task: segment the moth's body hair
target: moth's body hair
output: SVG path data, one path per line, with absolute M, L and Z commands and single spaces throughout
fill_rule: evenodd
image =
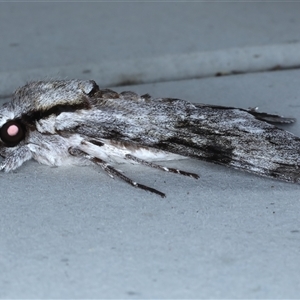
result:
M 186 157 L 146 147 L 127 147 L 121 143 L 114 144 L 112 141 L 104 139 L 99 139 L 98 142 L 104 145 L 100 147 L 91 142 L 87 141 L 85 138 L 78 134 L 72 134 L 70 137 L 57 135 L 43 135 L 39 132 L 35 132 L 30 135 L 28 147 L 32 156 L 27 159 L 33 158 L 40 163 L 51 166 L 85 165 L 88 163 L 79 157 L 69 156 L 69 148 L 77 148 L 95 157 L 100 157 L 110 163 L 115 164 L 126 163 L 129 161 L 125 156 L 130 153 L 139 158 L 145 159 L 149 161 L 158 161 L 182 159 L 186 158 Z M 11 148 L 6 148 L 6 156 L 13 153 L 18 150 Z M 11 165 L 6 164 L 3 170 L 8 172 L 14 169 Z
M 69 80 L 65 81 L 32 82 L 20 88 L 14 93 L 12 101 L 2 106 L 0 110 L 0 154 L 5 158 L 0 167 L 4 171 L 11 171 L 21 166 L 23 162 L 32 158 L 43 164 L 52 166 L 71 165 L 84 165 L 92 162 L 98 165 L 110 175 L 119 177 L 132 185 L 144 189 L 148 189 L 116 171 L 112 165 L 123 163 L 137 163 L 166 171 L 198 178 L 195 174 L 157 165 L 154 161 L 182 159 L 192 157 L 251 172 L 260 175 L 292 182 L 300 182 L 300 139 L 289 133 L 269 123 L 293 123 L 295 119 L 259 112 L 254 108 L 248 110 L 214 105 L 194 104 L 180 99 L 160 98 L 154 99 L 147 94 L 141 96 L 131 91 L 119 93 L 106 89 L 100 89 L 94 81 Z M 148 187 L 149 191 L 162 195 L 159 191 Z

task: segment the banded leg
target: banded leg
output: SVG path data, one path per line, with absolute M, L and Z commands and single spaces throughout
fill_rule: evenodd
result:
M 199 174 L 198 176 L 197 174 L 188 172 L 173 168 L 170 168 L 144 160 L 130 154 L 126 154 L 125 157 L 126 158 L 130 160 L 134 161 L 140 164 L 154 168 L 167 172 L 170 172 L 182 175 L 191 177 L 197 179 L 199 178 Z
M 118 177 L 121 179 L 134 187 L 142 189 L 159 195 L 163 198 L 167 196 L 163 193 L 155 189 L 142 184 L 136 182 L 131 179 L 120 172 L 103 160 L 96 157 L 94 157 L 76 148 L 69 148 L 69 153 L 74 156 L 81 157 L 83 157 L 91 161 L 102 168 L 111 178 L 114 178 L 114 176 Z

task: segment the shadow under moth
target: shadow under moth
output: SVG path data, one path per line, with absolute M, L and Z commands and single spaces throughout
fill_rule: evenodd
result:
M 207 161 L 254 173 L 259 175 L 291 182 L 300 182 L 300 139 L 292 134 L 273 125 L 277 123 L 293 123 L 295 119 L 258 112 L 254 109 L 246 109 L 191 103 L 180 99 L 162 98 L 152 98 L 147 94 L 141 96 L 129 91 L 118 93 L 108 89 L 100 89 L 94 81 L 67 80 L 65 81 L 44 81 L 32 82 L 18 89 L 13 95 L 11 102 L 4 104 L 0 109 L 0 155 L 4 158 L 0 164 L 0 169 L 6 172 L 16 169 L 26 161 L 32 158 L 43 164 L 54 166 L 69 164 L 83 165 L 93 163 L 101 167 L 111 178 L 118 177 L 135 187 L 149 191 L 164 197 L 164 193 L 134 181 L 113 167 L 113 163 L 132 162 L 152 167 L 165 171 L 198 178 L 197 174 L 187 172 L 157 164 L 156 161 L 189 157 Z

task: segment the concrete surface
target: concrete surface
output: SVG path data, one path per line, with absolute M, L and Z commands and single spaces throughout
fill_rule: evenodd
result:
M 202 2 L 170 1 L 164 2 L 120 1 L 69 3 L 65 1 L 56 3 L 49 1 L 27 2 L 10 2 L 0 3 L 0 20 L 1 24 L 0 37 L 0 52 L 3 56 L 0 67 L 0 92 L 7 95 L 17 86 L 22 85 L 29 80 L 37 80 L 53 78 L 95 78 L 105 86 L 123 85 L 127 83 L 142 83 L 204 77 L 220 73 L 244 72 L 286 67 L 300 66 L 299 12 L 300 2 L 275 2 L 257 1 L 245 3 L 233 2 Z
M 254 3 L 230 3 L 210 2 L 196 3 L 182 1 L 175 3 L 171 1 L 167 2 L 125 2 L 119 1 L 70 3 L 64 2 L 52 3 L 48 1 L 30 2 L 16 2 L 0 4 L 0 18 L 3 25 L 1 32 L 1 52 L 6 54 L 5 59 L 1 60 L 1 69 L 7 71 L 66 65 L 96 63 L 108 61 L 142 58 L 151 58 L 164 55 L 205 51 L 251 46 L 283 44 L 299 41 L 298 18 L 300 3 L 268 3 L 263 1 Z
M 31 161 L 12 174 L 1 174 L 0 219 L 0 298 L 233 298 L 300 298 L 300 255 L 299 186 L 262 178 L 211 164 L 189 159 L 164 164 L 200 174 L 201 178 L 197 180 L 160 172 L 142 166 L 120 165 L 127 175 L 166 193 L 165 199 L 133 188 L 118 180 L 112 180 L 97 167 L 50 168 Z M 67 3 L 0 3 L 1 75 L 20 73 L 20 82 L 10 82 L 11 88 L 0 82 L 1 103 L 7 101 L 6 96 L 20 84 L 25 83 L 28 69 L 43 70 L 43 79 L 48 78 L 47 69 L 69 66 L 67 78 L 82 78 L 89 75 L 101 85 L 97 77 L 79 72 L 76 66 L 103 61 L 146 59 L 176 54 L 184 55 L 190 52 L 215 51 L 232 48 L 263 47 L 276 47 L 271 57 L 276 62 L 282 58 L 276 55 L 276 48 L 292 41 L 296 48 L 300 38 L 299 3 Z M 117 87 L 118 91 L 129 89 L 159 97 L 164 96 L 183 98 L 195 102 L 244 107 L 260 106 L 260 110 L 296 117 L 300 116 L 299 69 L 276 72 L 266 72 Z M 300 136 L 300 124 L 296 124 L 285 128 Z M 297 51 L 292 46 L 291 54 L 297 61 Z

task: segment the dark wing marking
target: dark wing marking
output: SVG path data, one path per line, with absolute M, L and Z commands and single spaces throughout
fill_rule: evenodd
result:
M 279 115 L 262 112 L 257 111 L 257 108 L 242 109 L 242 108 L 229 107 L 218 105 L 198 104 L 193 104 L 197 107 L 210 107 L 220 109 L 239 109 L 239 110 L 247 112 L 256 117 L 256 119 L 267 122 L 271 124 L 290 124 L 295 122 L 297 118 L 292 118 L 284 117 Z

